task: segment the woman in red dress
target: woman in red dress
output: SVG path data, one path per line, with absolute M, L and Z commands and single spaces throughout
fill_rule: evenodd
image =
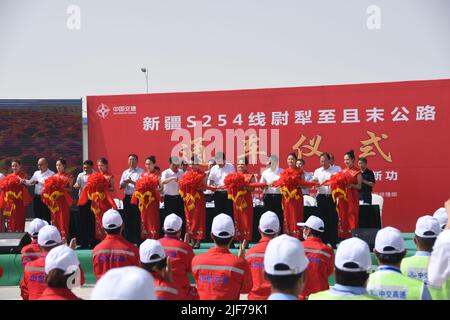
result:
M 351 230 L 358 227 L 359 209 L 359 195 L 358 191 L 361 187 L 362 183 L 362 177 L 361 172 L 355 165 L 355 155 L 353 149 L 344 155 L 344 161 L 346 168 L 342 171 L 348 178 L 350 183 L 345 190 L 346 193 L 344 197 L 340 197 L 337 202 L 337 209 L 339 221 L 338 222 L 338 237 L 342 239 L 346 239 L 351 237 Z
M 282 194 L 283 220 L 283 227 L 284 233 L 299 239 L 301 238 L 301 233 L 297 223 L 302 222 L 304 217 L 304 207 L 302 187 L 309 187 L 317 185 L 317 183 L 304 181 L 304 174 L 302 169 L 296 167 L 297 157 L 295 153 L 290 153 L 287 158 L 288 169 L 283 170 L 280 176 L 280 179 L 271 185 L 275 187 L 279 187 Z
M 235 235 L 235 240 L 239 241 L 246 248 L 248 247 L 248 243 L 252 240 L 253 232 L 253 200 L 251 190 L 252 189 L 248 188 L 246 193 L 243 198 L 247 206 L 244 210 L 234 210 L 235 226 L 236 230 Z M 255 175 L 248 172 L 248 158 L 242 158 L 238 160 L 237 172 L 243 174 L 245 179 L 245 182 L 249 184 L 252 183 L 256 183 L 256 179 Z
M 66 172 L 66 168 L 67 164 L 65 159 L 59 158 L 56 163 L 57 173 L 53 176 L 62 178 L 66 180 L 67 182 L 64 192 L 66 197 L 68 196 L 71 199 L 70 204 L 68 202 L 64 201 L 61 202 L 61 207 L 58 213 L 53 213 L 50 207 L 51 215 L 51 223 L 57 227 L 61 234 L 62 238 L 68 239 L 69 234 L 70 214 L 70 207 L 73 201 L 74 200 L 70 197 L 70 193 L 72 190 L 72 188 L 74 177 L 70 174 Z
M 98 169 L 99 172 L 102 173 L 109 183 L 109 187 L 108 191 L 110 192 L 114 192 L 115 189 L 114 184 L 114 178 L 112 174 L 108 172 L 108 161 L 107 159 L 102 157 L 97 161 Z
M 148 156 L 145 162 L 146 171 L 141 175 L 139 180 L 136 183 L 136 188 L 131 201 L 132 204 L 138 204 L 139 209 L 141 216 L 141 239 L 159 239 L 160 229 L 160 212 L 159 208 L 160 200 L 160 178 L 155 169 L 156 160 L 155 156 Z
M 185 242 L 190 243 L 195 248 L 200 248 L 200 241 L 205 238 L 206 226 L 206 206 L 205 197 L 203 192 L 205 189 L 207 178 L 206 174 L 200 169 L 199 160 L 196 156 L 191 156 L 191 170 L 188 170 L 183 176 L 179 187 L 184 203 L 186 222 L 186 229 Z
M 104 158 L 100 158 L 97 162 L 98 172 L 93 172 L 89 177 L 86 184 L 81 193 L 78 203 L 78 205 L 85 205 L 90 199 L 91 203 L 91 211 L 93 212 L 95 219 L 95 238 L 98 240 L 104 240 L 106 233 L 102 225 L 103 214 L 108 210 L 112 208 L 116 210 L 118 209 L 110 193 L 114 191 L 114 186 L 113 175 L 108 172 L 108 161 Z
M 31 197 L 26 189 L 25 184 L 26 174 L 21 169 L 21 162 L 18 160 L 13 160 L 11 166 L 13 172 L 0 181 L 0 209 L 2 209 L 2 225 L 3 229 L 6 222 L 6 228 L 7 232 L 24 232 L 25 224 L 25 212 L 26 208 L 31 201 Z

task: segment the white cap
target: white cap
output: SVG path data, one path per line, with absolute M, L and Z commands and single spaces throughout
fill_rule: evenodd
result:
M 48 225 L 43 227 L 39 230 L 38 237 L 38 245 L 44 247 L 50 247 L 56 245 L 61 244 L 62 241 L 60 233 L 56 227 L 52 225 Z
M 442 207 L 435 211 L 435 212 L 433 215 L 433 217 L 437 219 L 439 222 L 442 231 L 443 230 L 444 230 L 448 222 L 448 214 L 445 208 Z
M 259 223 L 259 230 L 264 233 L 269 234 L 274 234 L 280 231 L 280 223 L 278 217 L 274 212 L 270 211 L 266 211 L 265 213 L 261 215 Z
M 31 237 L 37 237 L 39 232 L 41 228 L 48 225 L 47 221 L 38 218 L 34 218 L 30 223 L 28 227 L 28 233 L 29 233 Z
M 423 238 L 437 238 L 441 231 L 441 228 L 438 220 L 430 215 L 425 215 L 427 216 L 420 217 L 417 221 L 415 230 L 415 234 L 420 237 Z
M 368 272 L 371 265 L 371 261 L 370 250 L 368 244 L 364 241 L 358 238 L 354 237 L 345 240 L 340 243 L 337 249 L 335 259 L 335 267 L 342 271 L 353 272 Z
M 165 258 L 166 257 L 164 249 L 160 242 L 156 240 L 150 239 L 146 239 L 140 246 L 139 248 L 140 260 L 142 263 L 151 263 L 159 261 Z
M 323 220 L 313 215 L 311 215 L 307 220 L 305 223 L 297 223 L 297 225 L 303 227 L 307 227 L 316 231 L 320 232 L 324 232 L 324 224 Z
M 302 273 L 307 267 L 309 262 L 305 255 L 302 243 L 296 238 L 284 234 L 271 240 L 268 244 L 264 257 L 264 268 L 265 272 L 271 275 L 290 275 Z
M 391 227 L 387 227 L 378 231 L 375 240 L 375 249 L 378 253 L 387 254 L 393 254 L 398 253 L 406 251 L 405 250 L 403 239 L 401 233 L 398 229 Z
M 223 213 L 221 213 L 214 218 L 212 224 L 212 234 L 217 237 L 220 238 L 229 238 L 235 235 L 235 229 L 233 221 L 231 217 Z
M 104 229 L 115 229 L 121 226 L 123 222 L 122 218 L 119 212 L 118 211 L 113 209 L 108 209 L 104 214 L 102 218 L 102 225 Z
M 60 245 L 50 250 L 48 254 L 45 259 L 45 273 L 48 274 L 51 270 L 56 269 L 61 269 L 65 275 L 71 274 L 79 268 L 79 261 L 76 254 L 74 250 L 65 245 Z
M 172 213 L 165 218 L 164 222 L 164 226 L 163 226 L 165 231 L 172 233 L 178 232 L 181 228 L 183 223 L 182 219 L 178 216 L 176 214 Z
M 156 300 L 154 281 L 152 275 L 144 269 L 134 266 L 126 266 L 128 267 L 113 268 L 106 272 L 97 282 L 91 294 L 91 300 Z

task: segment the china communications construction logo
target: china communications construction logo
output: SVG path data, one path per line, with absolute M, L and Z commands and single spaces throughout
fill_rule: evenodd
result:
M 96 112 L 100 118 L 105 119 L 107 117 L 111 110 L 106 104 L 100 104 L 98 107 Z

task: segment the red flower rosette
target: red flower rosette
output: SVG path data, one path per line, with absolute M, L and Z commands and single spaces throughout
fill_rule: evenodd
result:
M 151 202 L 156 201 L 159 203 L 160 199 L 160 195 L 158 189 L 159 182 L 158 181 L 158 177 L 155 175 L 145 175 L 140 178 L 136 183 L 134 192 L 131 201 L 132 204 L 138 204 L 141 213 L 143 209 L 148 207 Z
M 245 176 L 241 173 L 233 173 L 226 176 L 224 180 L 224 185 L 227 190 L 228 196 L 234 203 L 235 207 L 241 211 L 250 205 L 245 201 L 244 196 L 249 192 L 250 184 L 246 181 Z
M 183 175 L 182 179 L 179 183 L 179 192 L 185 203 L 186 209 L 191 212 L 196 206 L 196 201 L 201 198 L 199 192 L 203 192 L 203 189 L 205 189 L 204 180 L 204 173 L 194 170 L 190 170 Z
M 91 208 L 95 215 L 99 212 L 97 210 L 100 203 L 109 204 L 111 208 L 118 209 L 108 190 L 109 186 L 109 182 L 104 176 L 104 175 L 98 172 L 94 172 L 89 176 L 86 184 L 81 193 L 78 203 L 78 205 L 85 205 L 90 199 L 92 202 Z
M 66 206 L 70 207 L 73 201 L 70 195 L 66 189 L 69 183 L 69 179 L 64 176 L 57 176 L 55 175 L 50 177 L 45 180 L 41 198 L 43 203 L 46 204 L 52 213 L 56 213 L 61 210 L 61 206 L 62 202 L 65 202 Z
M 15 202 L 19 201 L 23 201 L 23 206 L 26 207 L 30 203 L 32 199 L 24 185 L 20 183 L 20 177 L 14 174 L 10 174 L 0 181 L 0 208 L 4 210 L 3 215 L 7 216 L 11 216 L 14 212 L 16 208 Z
M 346 195 L 346 190 L 352 183 L 351 181 L 352 177 L 347 174 L 343 171 L 341 171 L 337 173 L 332 175 L 329 181 L 326 182 L 322 185 L 330 186 L 330 187 L 332 191 L 332 196 L 334 201 L 339 198 L 346 200 L 347 196 Z

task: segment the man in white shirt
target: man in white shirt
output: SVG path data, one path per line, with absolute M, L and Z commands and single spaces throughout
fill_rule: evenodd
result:
M 330 159 L 330 165 L 332 169 L 333 170 L 337 172 L 342 171 L 342 168 L 340 166 L 336 165 L 335 164 L 335 159 L 333 154 L 329 153 L 328 152 Z
M 28 180 L 24 180 L 25 184 L 35 186 L 34 191 L 33 207 L 35 216 L 35 218 L 39 218 L 46 221 L 50 224 L 51 220 L 50 211 L 48 207 L 42 202 L 41 197 L 45 181 L 49 177 L 54 175 L 54 172 L 48 169 L 48 162 L 46 158 L 40 158 L 37 165 L 39 170 L 35 171 L 32 177 Z
M 127 240 L 135 244 L 139 245 L 141 241 L 140 236 L 141 232 L 140 228 L 141 224 L 140 213 L 138 207 L 138 205 L 134 205 L 130 203 L 133 194 L 135 190 L 135 185 L 144 171 L 143 169 L 137 166 L 138 160 L 138 156 L 135 154 L 130 154 L 128 157 L 129 168 L 123 172 L 120 181 L 119 189 L 124 189 L 125 195 L 123 201 L 124 211 L 123 209 L 124 231 L 124 235 Z
M 0 181 L 4 179 L 5 177 L 5 175 L 1 173 L 0 174 Z
M 81 249 L 92 249 L 95 244 L 95 219 L 94 215 L 91 210 L 91 201 L 89 200 L 86 204 L 82 206 L 78 206 L 79 210 L 78 221 L 78 233 L 77 240 L 81 246 Z M 77 177 L 76 182 L 73 187 L 79 190 L 79 196 L 85 186 L 90 175 L 94 172 L 93 167 L 93 160 L 85 160 L 83 163 L 83 171 Z
M 330 162 L 331 156 L 327 153 L 323 153 L 320 158 L 321 167 L 315 170 L 313 175 L 312 180 L 320 183 L 322 185 L 318 187 L 317 201 L 318 211 L 318 216 L 324 221 L 325 227 L 323 238 L 324 243 L 330 243 L 336 249 L 337 237 L 337 225 L 338 219 L 336 209 L 336 205 L 332 198 L 330 186 L 322 186 L 323 183 L 330 180 L 331 176 L 339 171 L 337 167 L 332 167 Z
M 171 156 L 169 159 L 169 168 L 163 171 L 161 175 L 161 184 L 163 189 L 164 197 L 164 212 L 165 216 L 167 216 L 173 213 L 180 217 L 184 222 L 185 220 L 184 203 L 179 192 L 179 183 L 181 180 L 183 175 L 183 171 L 179 169 L 181 163 L 179 158 L 176 156 Z M 184 224 L 182 230 L 182 234 L 184 234 Z M 165 217 L 161 217 L 163 222 Z
M 220 187 L 224 187 L 224 181 L 227 175 L 235 172 L 235 169 L 233 165 L 225 161 L 225 154 L 222 152 L 217 152 L 215 156 L 216 165 L 211 168 L 210 173 L 208 179 L 208 185 L 213 186 Z M 217 215 L 221 213 L 225 213 L 233 218 L 233 205 L 232 200 L 228 199 L 228 195 L 226 189 L 220 189 L 214 192 L 214 197 L 215 211 Z
M 281 174 L 283 170 L 278 166 L 279 162 L 279 159 L 277 155 L 271 155 L 267 163 L 267 168 L 261 173 L 260 183 L 265 183 L 270 186 L 266 188 L 265 187 L 263 200 L 264 204 L 264 211 L 271 211 L 276 213 L 278 217 L 279 221 L 283 221 L 282 197 L 281 192 L 279 187 L 271 187 L 272 183 L 279 180 Z

